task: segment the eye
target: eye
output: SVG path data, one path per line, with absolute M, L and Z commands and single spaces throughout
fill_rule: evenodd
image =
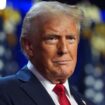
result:
M 71 36 L 67 36 L 67 39 L 70 44 L 74 43 L 76 41 L 77 37 L 73 35 L 69 35 Z
M 50 36 L 46 36 L 44 39 L 45 42 L 49 44 L 54 44 L 58 42 L 58 37 L 55 35 L 49 35 Z

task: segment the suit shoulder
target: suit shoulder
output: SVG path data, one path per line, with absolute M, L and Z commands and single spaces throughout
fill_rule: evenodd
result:
M 25 66 L 24 68 L 20 70 L 15 74 L 3 77 L 0 77 L 0 87 L 5 86 L 14 85 L 18 83 L 19 81 L 18 77 L 16 76 L 19 75 L 19 77 L 23 76 L 24 72 L 23 71 L 22 73 L 23 69 L 27 68 Z
M 16 75 L 10 75 L 12 76 L 0 77 L 0 87 L 8 87 L 9 85 L 13 85 L 17 80 Z

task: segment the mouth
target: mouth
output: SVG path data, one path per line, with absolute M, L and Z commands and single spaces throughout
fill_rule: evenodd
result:
M 62 60 L 60 61 L 54 61 L 55 64 L 63 65 L 67 65 L 70 64 L 71 60 Z

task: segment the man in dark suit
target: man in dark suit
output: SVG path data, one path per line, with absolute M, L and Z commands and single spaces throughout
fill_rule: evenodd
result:
M 25 54 L 29 60 L 27 65 L 23 68 L 17 74 L 0 79 L 0 105 L 94 105 L 78 93 L 69 85 L 68 78 L 73 74 L 75 67 L 77 59 L 77 50 L 79 41 L 80 25 L 82 18 L 82 13 L 77 7 L 64 4 L 57 2 L 41 2 L 34 5 L 33 6 L 27 14 L 24 20 L 23 25 L 21 36 L 21 45 L 23 50 Z

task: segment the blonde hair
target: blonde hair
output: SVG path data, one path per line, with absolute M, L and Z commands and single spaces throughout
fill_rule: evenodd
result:
M 81 21 L 83 18 L 83 12 L 76 6 L 74 6 L 62 3 L 55 1 L 48 1 L 50 2 L 46 1 L 41 1 L 43 2 L 39 2 L 33 5 L 32 7 L 26 15 L 24 19 L 22 28 L 21 39 L 22 37 L 26 37 L 30 35 L 31 35 L 31 33 L 33 26 L 32 27 L 33 19 L 35 22 L 35 18 L 37 22 L 39 18 L 37 17 L 40 17 L 40 19 L 44 19 L 43 20 L 49 17 L 50 16 L 62 14 L 69 16 L 76 20 L 77 24 L 80 23 L 78 24 L 80 30 L 80 25 Z M 38 27 L 37 23 L 34 27 L 34 32 L 36 28 L 37 31 L 40 27 Z M 40 21 L 39 22 L 40 24 Z

